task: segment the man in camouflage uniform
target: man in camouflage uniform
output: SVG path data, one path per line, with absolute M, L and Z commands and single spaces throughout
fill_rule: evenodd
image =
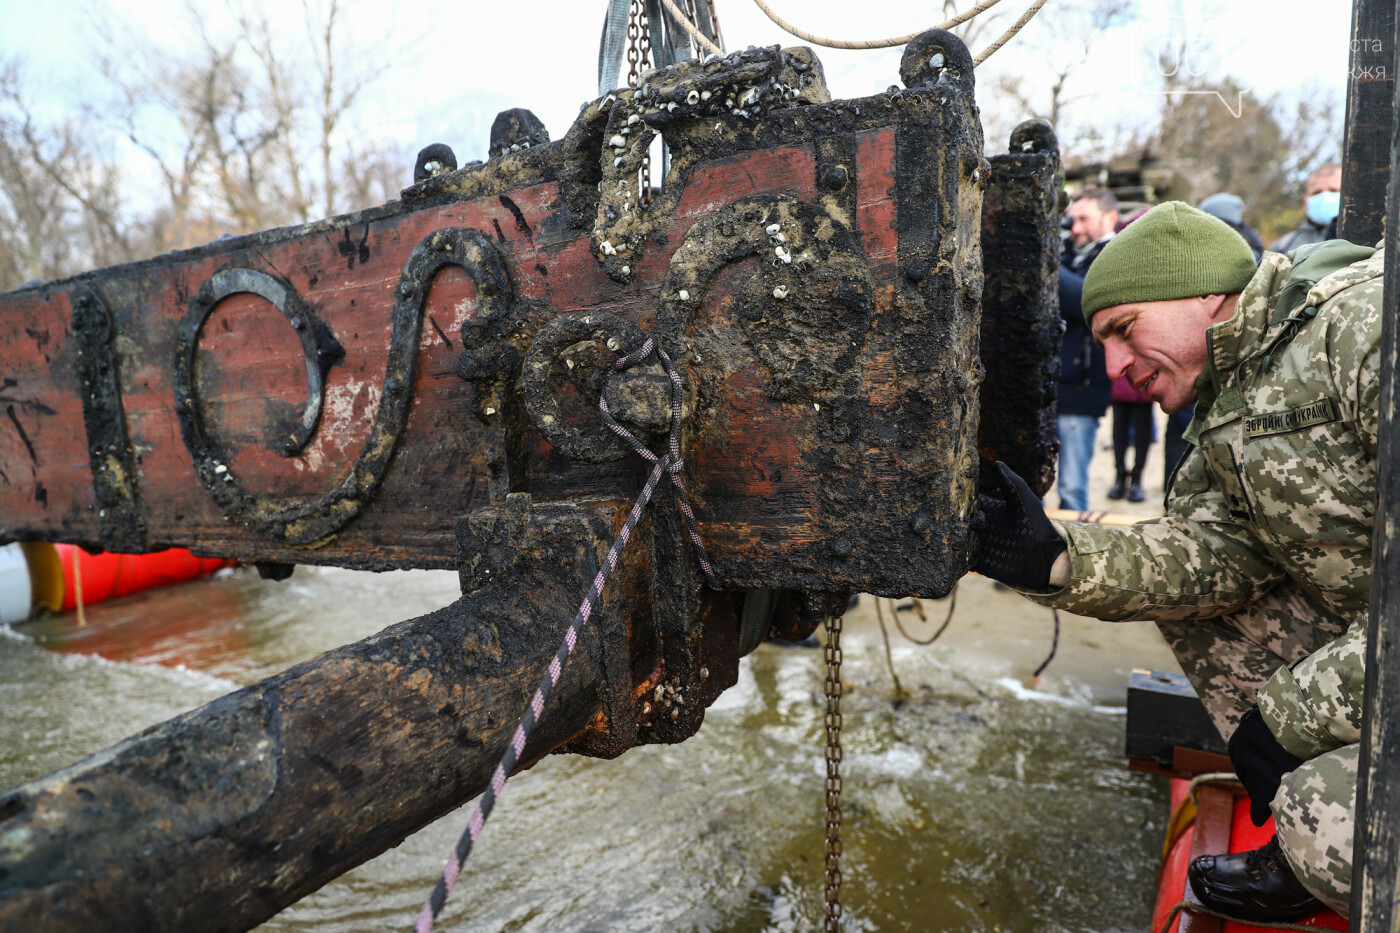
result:
M 1194 444 L 1175 473 L 1164 517 L 1125 528 L 1049 521 L 1023 482 L 1002 467 L 1003 497 L 983 496 L 984 527 L 978 570 L 1019 587 L 1036 602 L 1107 620 L 1156 620 L 1222 734 L 1231 737 L 1231 755 L 1261 825 L 1273 809 L 1278 836 L 1262 849 L 1233 856 L 1203 856 L 1190 867 L 1191 886 L 1206 905 L 1254 921 L 1295 919 L 1324 902 L 1345 914 L 1348 910 L 1375 495 L 1383 253 L 1338 241 L 1309 245 L 1288 256 L 1266 252 L 1256 272 L 1248 247 L 1227 226 L 1177 201 L 1159 206 L 1123 231 L 1099 257 L 1085 283 L 1083 308 L 1095 337 L 1105 348 L 1110 376 L 1125 376 L 1170 412 L 1199 401 L 1187 438 Z

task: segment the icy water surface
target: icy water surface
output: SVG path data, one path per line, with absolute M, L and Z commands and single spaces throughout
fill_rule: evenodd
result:
M 1165 782 L 1125 770 L 1122 756 L 1124 687 L 1131 667 L 1175 668 L 1151 626 L 1111 625 L 1066 617 L 1058 658 L 1034 688 L 1025 680 L 1050 647 L 1050 613 L 969 577 L 948 633 L 931 647 L 916 647 L 891 627 L 894 669 L 910 696 L 898 705 L 869 596 L 846 619 L 844 899 L 847 931 L 1128 931 L 1147 927 L 1167 812 Z M 709 712 L 700 734 L 680 746 L 636 748 L 613 762 L 555 756 L 510 782 L 437 927 L 446 931 L 803 931 L 821 927 L 824 669 L 820 650 L 764 646 L 743 662 L 740 680 Z M 248 571 L 90 608 L 83 629 L 71 615 L 27 624 L 0 640 L 0 786 L 9 787 L 70 763 L 138 730 L 326 650 L 444 605 L 458 595 L 455 573 L 411 572 L 376 575 L 303 567 L 285 584 L 264 583 Z M 263 932 L 408 929 L 471 811 L 465 806 L 267 922 Z M 916 638 L 932 629 L 906 611 L 898 617 Z

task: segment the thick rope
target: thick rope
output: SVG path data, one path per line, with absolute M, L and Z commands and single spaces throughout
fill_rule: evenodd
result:
M 799 38 L 817 45 L 839 49 L 862 50 L 878 49 L 905 45 L 927 30 L 922 30 L 902 36 L 878 40 L 837 40 L 824 38 L 802 30 L 783 20 L 762 0 L 754 0 L 757 6 L 777 25 L 785 31 Z M 982 0 L 978 4 L 969 10 L 932 28 L 947 30 L 968 21 L 1001 1 L 999 0 Z M 1000 42 L 1010 37 L 1006 36 Z
M 896 613 L 894 619 L 897 628 L 906 639 L 916 645 L 923 646 L 931 645 L 941 637 L 947 629 L 953 617 L 956 607 L 958 586 L 956 582 L 950 594 L 950 600 L 945 618 L 935 633 L 926 639 L 922 640 L 913 637 L 905 630 Z M 915 605 L 919 612 L 922 621 L 926 622 L 928 618 L 924 615 L 921 601 L 915 599 Z
M 1055 658 L 1058 648 L 1061 626 L 1058 609 L 1052 607 L 1054 625 L 1052 643 L 1049 653 L 1031 675 L 1032 680 L 1037 679 Z
M 893 681 L 896 704 L 906 696 L 906 692 L 902 686 L 893 664 L 889 637 L 880 604 L 880 597 L 876 596 L 874 600 L 878 622 L 881 630 L 887 666 Z M 894 601 L 891 599 L 891 609 L 893 615 L 898 610 L 894 608 Z
M 1001 48 L 1027 24 L 1045 4 L 1048 0 L 1035 0 L 1022 16 L 1011 27 L 984 49 L 980 55 L 972 61 L 974 68 L 981 65 L 993 54 Z
M 671 15 L 683 28 L 702 51 L 708 54 L 723 55 L 723 50 L 705 35 L 692 23 L 687 15 L 677 7 L 673 0 L 662 0 L 663 4 Z
M 606 425 L 654 466 L 640 494 L 606 556 L 602 565 L 540 682 L 533 697 L 474 812 L 414 926 L 415 933 L 430 933 L 456 880 L 521 754 L 552 690 L 557 686 L 565 666 L 619 557 L 664 474 L 669 473 L 673 495 L 686 520 L 688 533 L 709 587 L 720 590 L 700 537 L 698 525 L 683 486 L 680 450 L 682 382 L 671 361 L 652 336 L 647 338 L 640 349 L 615 361 L 616 369 L 625 369 L 656 352 L 671 382 L 672 419 L 668 454 L 659 458 L 611 416 L 604 397 L 599 404 Z

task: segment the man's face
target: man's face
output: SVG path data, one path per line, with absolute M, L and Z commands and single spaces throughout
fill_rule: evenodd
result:
M 1230 318 L 1234 308 L 1234 296 L 1208 296 L 1204 298 L 1191 298 L 1124 304 L 1100 310 L 1091 320 L 1094 339 L 1104 347 L 1108 374 L 1112 378 L 1125 377 L 1133 387 L 1143 390 L 1168 413 L 1180 411 L 1195 401 L 1197 396 L 1195 384 L 1207 360 L 1206 330 L 1211 324 Z
M 1071 234 L 1075 247 L 1081 248 L 1102 238 L 1112 231 L 1116 225 L 1118 218 L 1118 211 L 1103 212 L 1093 198 L 1085 198 L 1073 203 L 1068 211 L 1072 221 Z
M 1340 192 L 1341 182 L 1341 173 L 1340 168 L 1326 172 L 1315 173 L 1306 180 L 1305 187 L 1304 205 L 1316 193 L 1327 191 L 1334 192 Z

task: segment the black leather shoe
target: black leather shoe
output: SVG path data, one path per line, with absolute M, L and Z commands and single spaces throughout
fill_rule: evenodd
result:
M 1132 483 L 1129 488 L 1127 494 L 1127 498 L 1129 502 L 1137 503 L 1145 501 L 1145 495 L 1144 491 L 1139 483 Z
M 1241 853 L 1201 856 L 1192 861 L 1187 872 L 1191 889 L 1202 905 L 1223 914 L 1248 922 L 1286 922 L 1299 919 L 1323 907 L 1322 903 L 1303 887 L 1286 861 L 1275 836 L 1261 848 Z
M 1113 500 L 1120 500 L 1124 498 L 1125 492 L 1125 480 L 1119 478 L 1111 487 L 1107 494 L 1107 498 Z

